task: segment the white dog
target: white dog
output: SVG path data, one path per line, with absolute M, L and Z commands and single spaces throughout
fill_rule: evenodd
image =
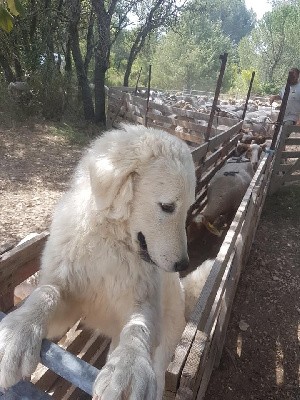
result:
M 21 307 L 4 318 L 0 325 L 0 386 L 5 388 L 14 384 L 23 377 L 29 376 L 38 364 L 42 338 L 60 336 L 81 317 L 89 328 L 96 328 L 112 339 L 108 360 L 95 381 L 93 391 L 93 399 L 109 400 L 128 399 L 162 399 L 165 371 L 185 325 L 184 312 L 184 295 L 178 273 L 188 266 L 187 244 L 185 226 L 187 212 L 194 200 L 195 176 L 193 161 L 187 145 L 179 139 L 161 131 L 138 126 L 125 125 L 119 130 L 114 130 L 97 139 L 80 162 L 70 188 L 56 209 L 50 231 L 50 236 L 43 254 L 39 285 Z

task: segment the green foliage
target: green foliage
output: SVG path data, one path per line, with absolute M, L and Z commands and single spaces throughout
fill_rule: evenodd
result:
M 99 134 L 99 130 L 95 131 L 95 126 L 88 124 L 83 127 L 75 126 L 72 124 L 65 122 L 61 123 L 57 123 L 53 124 L 48 127 L 50 134 L 57 136 L 61 136 L 65 138 L 71 144 L 76 144 L 84 146 L 88 144 L 91 138 L 96 136 L 96 134 Z
M 255 21 L 255 16 L 253 12 L 248 10 L 246 7 L 244 0 L 213 0 L 206 3 L 206 10 L 209 15 L 211 20 L 215 22 L 220 22 L 223 33 L 231 39 L 235 43 L 239 43 L 240 40 L 248 34 L 249 34 L 254 27 Z
M 0 28 L 4 30 L 4 31 L 8 33 L 12 30 L 13 26 L 13 17 L 11 13 L 4 7 L 1 4 L 0 7 Z
M 279 85 L 273 82 L 263 82 L 262 84 L 261 82 L 260 88 L 261 90 L 259 91 L 263 94 L 265 94 L 270 95 L 279 93 L 283 85 Z
M 261 82 L 261 90 L 267 92 L 271 90 L 282 86 L 286 80 L 289 69 L 294 66 L 300 67 L 300 45 L 297 33 L 300 22 L 300 5 L 299 1 L 289 2 L 276 1 L 276 7 L 270 12 L 266 13 L 263 19 L 259 21 L 256 27 L 249 36 L 241 40 L 238 47 L 241 68 L 246 70 L 250 66 L 254 68 L 258 73 L 258 77 Z
M 0 2 L 0 29 L 1 29 L 8 33 L 13 29 L 14 21 L 14 17 L 24 13 L 24 10 L 22 5 L 19 0 L 6 0 L 6 4 L 4 1 Z
M 161 40 L 156 50 L 153 62 L 153 85 L 161 88 L 170 89 L 175 88 L 180 90 L 185 89 L 214 90 L 216 80 L 220 67 L 219 55 L 232 50 L 232 45 L 229 38 L 224 35 L 219 23 L 213 23 L 203 15 L 193 15 L 193 19 L 191 12 L 187 12 L 182 19 L 176 32 L 172 31 L 168 32 Z
M 13 16 L 17 16 L 24 13 L 24 9 L 21 2 L 18 0 L 6 0 L 7 2 L 8 10 L 9 8 L 10 12 Z
M 256 72 L 252 93 L 263 94 L 277 93 L 286 80 L 288 70 L 293 66 L 300 67 L 300 43 L 298 37 L 298 28 L 300 24 L 300 0 L 287 1 L 273 0 L 274 9 L 254 25 L 254 15 L 246 9 L 244 0 L 190 0 L 181 14 L 176 8 L 179 3 L 174 0 L 162 1 L 150 19 L 149 14 L 156 0 L 138 2 L 134 0 L 118 0 L 109 26 L 111 35 L 106 54 L 110 56 L 104 68 L 109 67 L 106 74 L 106 84 L 110 86 L 123 86 L 124 77 L 131 50 L 140 28 L 152 18 L 152 24 L 142 47 L 134 56 L 129 81 L 129 86 L 135 86 L 140 72 L 139 86 L 147 86 L 149 65 L 152 64 L 152 87 L 163 89 L 193 89 L 214 91 L 220 67 L 220 55 L 227 51 L 228 58 L 221 92 L 229 91 L 246 95 L 252 71 Z M 40 0 L 0 0 L 0 78 L 7 81 L 22 80 L 29 76 L 32 98 L 12 105 L 16 117 L 35 115 L 52 119 L 59 119 L 72 112 L 76 114 L 83 109 L 81 91 L 77 89 L 81 73 L 93 83 L 95 66 L 94 48 L 99 41 L 98 24 L 92 2 L 73 0 L 66 2 L 51 0 L 45 9 L 45 2 Z M 63 75 L 59 74 L 53 60 L 52 53 L 69 54 L 70 23 L 73 7 L 77 8 L 79 46 L 85 68 L 79 73 L 72 60 L 70 73 Z M 12 101 L 2 88 L 0 95 L 1 106 Z M 124 29 L 130 21 L 130 15 L 136 16 L 136 23 Z M 106 11 L 111 3 L 99 0 Z M 91 59 L 85 58 L 91 49 Z

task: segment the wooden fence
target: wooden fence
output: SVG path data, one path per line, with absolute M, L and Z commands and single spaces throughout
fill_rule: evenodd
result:
M 120 122 L 127 121 L 151 127 L 162 128 L 166 131 L 179 137 L 195 145 L 203 143 L 207 125 L 209 118 L 209 114 L 203 113 L 163 104 L 158 104 L 152 101 L 147 104 L 147 99 L 137 96 L 133 94 L 133 88 L 110 88 L 108 94 L 108 104 L 107 123 L 109 127 L 114 126 Z M 237 119 L 215 116 L 213 122 L 212 136 L 222 132 L 230 128 L 239 122 Z
M 285 185 L 289 183 L 300 183 L 300 126 L 293 126 L 287 125 L 282 127 L 280 135 L 280 143 L 276 152 L 275 159 L 274 167 L 270 187 L 270 193 L 275 192 L 280 186 Z
M 241 203 L 213 265 L 209 276 L 185 329 L 166 373 L 166 385 L 164 399 L 191 400 L 203 398 L 214 364 L 221 354 L 233 299 L 241 271 L 249 253 L 269 185 L 274 159 L 270 152 L 264 156 Z M 32 378 L 32 382 L 22 382 L 2 395 L 1 400 L 18 399 L 47 399 L 51 398 L 62 400 L 89 399 L 95 377 L 105 362 L 105 358 L 109 345 L 109 340 L 90 332 L 85 331 L 77 324 L 56 344 L 44 340 L 42 351 L 42 361 Z M 195 204 L 191 208 L 189 219 L 205 206 L 207 183 L 232 152 L 240 135 L 241 122 L 234 121 L 226 130 L 218 132 L 206 142 L 191 148 L 197 179 L 197 192 Z M 0 258 L 0 285 L 2 289 L 0 297 L 0 310 L 7 312 L 14 307 L 14 288 L 38 270 L 40 258 L 48 233 L 44 233 L 5 253 Z M 201 137 L 201 130 L 195 130 L 188 135 Z M 131 95 L 126 92 L 125 96 L 132 101 Z
M 219 358 L 221 354 L 232 303 L 242 268 L 248 256 L 268 188 L 273 160 L 271 154 L 265 155 L 245 195 L 217 256 L 207 281 L 175 352 L 174 357 L 166 373 L 166 388 L 164 398 L 179 400 L 202 399 L 204 395 L 215 360 Z M 12 392 L 16 399 L 80 399 L 88 399 L 91 392 L 94 379 L 104 363 L 110 341 L 96 334 L 85 331 L 77 324 L 59 341 L 59 345 L 47 341 L 43 341 L 42 362 L 33 376 L 32 383 L 23 382 L 3 394 L 1 400 L 9 400 Z M 40 256 L 48 235 L 46 232 L 38 236 L 2 255 L 0 261 L 0 287 L 4 288 L 1 298 L 1 310 L 6 312 L 13 307 L 13 291 L 15 286 L 38 270 Z
M 211 271 L 196 305 L 183 333 L 181 340 L 176 349 L 174 358 L 167 371 L 165 399 L 188 400 L 195 399 L 199 400 L 203 399 L 214 364 L 220 358 L 224 342 L 232 304 L 242 268 L 245 264 L 249 254 L 269 185 L 273 160 L 270 155 L 265 155 L 244 197 L 216 258 Z

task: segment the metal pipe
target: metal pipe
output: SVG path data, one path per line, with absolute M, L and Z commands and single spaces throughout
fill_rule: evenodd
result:
M 150 63 L 149 68 L 148 84 L 147 95 L 147 99 L 145 115 L 145 120 L 144 124 L 147 128 L 147 117 L 149 106 L 150 91 L 151 85 L 151 74 L 152 66 Z
M 253 70 L 252 75 L 249 86 L 247 95 L 245 104 L 242 116 L 242 120 L 246 119 L 245 118 L 246 113 L 251 92 L 254 79 L 255 75 L 255 70 L 254 72 Z
M 208 141 L 210 136 L 211 131 L 213 122 L 214 114 L 216 110 L 218 100 L 222 83 L 226 65 L 227 61 L 228 53 L 224 53 L 223 55 L 220 55 L 221 65 L 216 87 L 215 94 L 211 111 L 207 128 L 205 135 L 205 141 Z
M 142 67 L 141 67 L 139 72 L 137 80 L 135 89 L 134 94 L 135 96 L 137 94 L 139 79 L 140 81 L 140 76 L 142 71 Z
M 274 132 L 270 149 L 274 151 L 277 140 L 282 124 L 285 113 L 290 90 L 290 88 L 291 70 L 288 75 L 288 76 L 283 97 L 280 109 L 277 120 L 275 124 Z

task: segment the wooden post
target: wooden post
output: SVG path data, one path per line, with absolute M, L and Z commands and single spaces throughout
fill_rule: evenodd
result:
M 285 112 L 288 99 L 290 90 L 290 84 L 291 72 L 289 72 L 282 101 L 282 102 L 278 116 L 275 126 L 272 142 L 270 148 L 272 150 L 274 150 L 280 130 L 282 125 L 283 119 Z
M 147 95 L 147 101 L 146 105 L 145 118 L 144 124 L 147 128 L 147 117 L 149 106 L 150 91 L 151 85 L 151 72 L 152 66 L 150 63 L 149 68 L 148 84 Z
M 253 70 L 252 75 L 249 86 L 247 95 L 245 105 L 242 116 L 242 120 L 246 119 L 245 118 L 246 113 L 251 92 L 254 79 L 255 75 L 255 70 L 254 72 Z
M 221 65 L 219 75 L 215 92 L 215 94 L 212 107 L 208 124 L 205 136 L 205 141 L 208 141 L 210 136 L 214 115 L 216 108 L 219 96 L 222 83 L 226 65 L 228 53 L 224 53 L 223 55 L 220 55 Z
M 142 69 L 142 67 L 141 67 L 139 72 L 137 80 L 135 89 L 134 94 L 136 95 L 137 94 L 138 86 L 139 82 Z

